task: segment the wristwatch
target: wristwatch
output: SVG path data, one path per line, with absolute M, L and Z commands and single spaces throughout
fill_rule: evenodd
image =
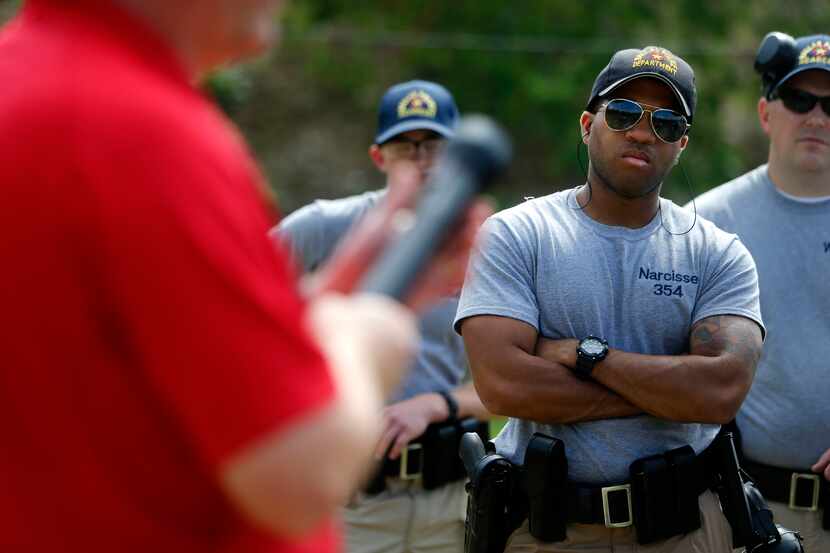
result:
M 448 416 L 446 420 L 450 422 L 456 421 L 458 417 L 458 411 L 459 407 L 457 402 L 450 392 L 442 390 L 435 393 L 439 394 L 443 398 L 447 405 L 448 409 Z
M 577 347 L 577 358 L 576 365 L 572 371 L 578 377 L 584 380 L 590 380 L 595 365 L 606 357 L 608 352 L 608 346 L 606 341 L 595 336 L 589 335 L 581 340 Z

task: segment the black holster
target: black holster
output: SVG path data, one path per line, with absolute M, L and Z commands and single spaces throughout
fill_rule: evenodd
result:
M 728 432 L 722 432 L 709 448 L 713 456 L 712 461 L 717 466 L 718 482 L 716 487 L 724 513 L 732 529 L 734 548 L 745 547 L 749 550 L 765 544 L 773 544 L 781 541 L 781 536 L 773 521 L 772 513 L 763 497 L 753 482 L 743 479 L 732 435 Z
M 756 463 L 744 457 L 741 445 L 741 431 L 734 420 L 722 427 L 721 434 L 731 432 L 737 454 L 737 458 L 743 474 L 748 472 L 749 476 L 743 480 L 757 480 L 757 485 L 770 500 L 784 503 L 788 502 L 788 493 L 790 502 L 801 507 L 809 505 L 813 499 L 813 494 L 817 492 L 808 484 L 806 487 L 797 485 L 803 480 L 794 479 L 783 491 L 780 483 L 783 477 L 794 476 L 795 469 L 787 476 L 788 469 L 780 469 L 760 463 Z M 819 476 L 818 507 L 824 507 L 822 525 L 825 530 L 830 530 L 830 487 L 830 483 Z M 788 531 L 797 534 L 797 532 Z
M 470 479 L 466 486 L 468 494 L 467 513 L 465 525 L 465 553 L 503 553 L 509 537 L 521 523 L 525 516 L 520 507 L 515 504 L 515 493 L 517 486 L 517 469 L 510 461 L 495 452 L 495 449 L 489 441 L 486 449 L 479 435 L 469 432 L 462 439 L 459 452 Z
M 444 485 L 464 478 L 466 472 L 461 459 L 458 454 L 462 436 L 466 433 L 471 432 L 477 434 L 484 441 L 489 440 L 489 425 L 486 421 L 482 421 L 472 418 L 464 418 L 454 422 L 433 424 L 429 426 L 423 436 L 423 454 L 422 487 L 427 490 L 435 489 Z

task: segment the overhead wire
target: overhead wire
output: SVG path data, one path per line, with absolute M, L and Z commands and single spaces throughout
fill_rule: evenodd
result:
M 287 26 L 282 29 L 285 41 L 301 43 L 330 43 L 377 48 L 437 49 L 532 54 L 554 54 L 605 55 L 619 46 L 619 39 L 612 40 L 593 37 L 575 38 L 550 35 L 534 35 L 490 34 L 455 32 L 377 31 L 338 26 L 313 27 L 309 29 Z M 669 49 L 683 52 L 684 57 L 722 57 L 755 59 L 755 47 L 736 48 L 734 44 L 719 45 L 708 41 L 667 45 Z

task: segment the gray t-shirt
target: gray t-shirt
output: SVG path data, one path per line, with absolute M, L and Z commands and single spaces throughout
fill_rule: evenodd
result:
M 542 336 L 555 339 L 578 338 L 593 334 L 605 338 L 611 347 L 630 352 L 657 355 L 678 355 L 688 352 L 691 325 L 704 318 L 721 314 L 741 315 L 761 324 L 756 271 L 751 257 L 736 236 L 727 234 L 701 218 L 689 233 L 676 235 L 691 227 L 692 215 L 664 198 L 660 203 L 660 212 L 647 226 L 636 230 L 597 223 L 576 207 L 573 189 L 526 202 L 492 216 L 484 225 L 484 243 L 471 265 L 462 293 L 455 324 L 474 315 L 497 315 L 517 319 L 535 327 Z M 594 484 L 617 483 L 628 478 L 628 466 L 635 459 L 689 444 L 698 452 L 707 447 L 720 428 L 716 424 L 678 423 L 646 415 L 568 424 L 545 424 L 511 418 L 497 439 L 497 450 L 515 462 L 522 462 L 527 441 L 536 430 L 564 440 L 572 480 Z
M 808 203 L 788 198 L 776 190 L 764 165 L 701 196 L 695 202 L 699 212 L 725 230 L 738 234 L 755 259 L 759 275 L 762 310 L 770 331 L 751 390 L 738 415 L 745 452 L 750 459 L 775 466 L 806 470 L 830 447 L 830 294 L 827 283 L 830 276 L 830 200 L 816 203 Z
M 385 191 L 380 190 L 336 200 L 318 200 L 296 211 L 287 217 L 272 231 L 274 235 L 285 239 L 293 255 L 305 272 L 313 272 L 321 267 L 353 224 L 385 197 Z M 422 314 L 419 324 L 422 339 L 419 352 L 410 371 L 398 390 L 390 397 L 390 402 L 399 401 L 423 393 L 453 389 L 461 383 L 467 372 L 467 364 L 462 340 L 451 328 L 457 305 L 457 298 L 449 298 Z

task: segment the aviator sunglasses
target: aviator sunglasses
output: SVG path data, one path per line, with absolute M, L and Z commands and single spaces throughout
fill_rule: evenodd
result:
M 668 143 L 674 143 L 680 140 L 687 132 L 690 126 L 684 116 L 670 109 L 651 106 L 626 99 L 612 99 L 605 104 L 605 122 L 609 129 L 616 131 L 626 131 L 637 125 L 647 111 L 650 115 L 650 124 L 655 135 L 662 141 Z
M 826 116 L 830 116 L 830 96 L 818 96 L 802 90 L 785 86 L 781 86 L 770 95 L 771 100 L 781 99 L 782 102 L 787 109 L 795 113 L 804 114 L 810 112 L 818 102 Z

